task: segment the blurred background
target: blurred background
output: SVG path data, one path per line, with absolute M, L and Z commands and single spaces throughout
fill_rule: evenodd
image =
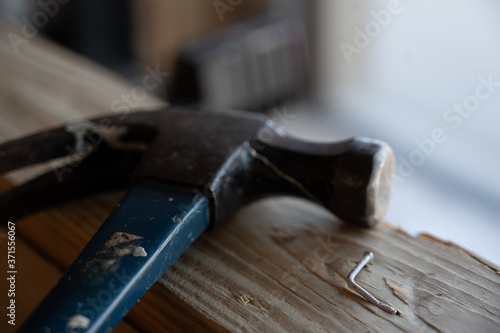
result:
M 499 129 L 500 121 L 500 3 L 495 0 L 310 0 L 106 0 L 0 0 L 0 10 L 3 24 L 16 25 L 18 37 L 26 39 L 43 36 L 108 68 L 135 84 L 143 84 L 144 75 L 152 70 L 169 73 L 168 77 L 151 92 L 173 103 L 214 108 L 236 108 L 264 112 L 295 134 L 322 141 L 349 137 L 355 135 L 377 138 L 387 142 L 395 149 L 398 165 L 395 189 L 386 219 L 413 234 L 424 232 L 455 243 L 500 265 L 500 179 Z M 22 48 L 23 39 L 8 40 Z

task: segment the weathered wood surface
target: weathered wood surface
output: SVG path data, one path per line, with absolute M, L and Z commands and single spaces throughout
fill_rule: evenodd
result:
M 500 332 L 500 274 L 498 268 L 456 246 L 425 235 L 414 237 L 385 223 L 372 230 L 344 226 L 326 211 L 305 201 L 286 198 L 278 198 L 254 204 L 241 211 L 224 227 L 204 235 L 188 250 L 134 308 L 115 331 L 120 332 L 252 331 L 323 332 Z M 113 99 L 133 88 L 105 70 L 37 38 L 32 40 L 15 55 L 4 37 L 0 42 L 0 141 L 5 140 L 66 121 L 107 112 Z M 21 323 L 73 260 L 123 195 L 123 191 L 94 196 L 46 210 L 16 222 L 18 275 L 17 294 L 17 324 Z M 355 279 L 376 296 L 397 308 L 401 316 L 390 315 L 376 308 L 348 289 L 344 279 L 366 250 L 374 251 L 375 259 Z M 25 178 L 26 172 L 0 182 L 0 191 L 8 188 L 10 183 Z M 142 102 L 146 108 L 164 104 L 151 96 Z M 0 332 L 13 332 L 3 314 L 0 323 Z M 3 300 L 6 293 L 5 277 L 0 282 Z M 1 250 L 4 254 L 6 241 L 0 238 Z

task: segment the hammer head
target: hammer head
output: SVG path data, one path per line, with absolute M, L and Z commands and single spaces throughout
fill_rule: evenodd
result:
M 393 180 L 394 166 L 394 156 L 389 146 L 380 141 L 362 138 L 356 138 L 334 143 L 310 143 L 290 136 L 266 117 L 259 114 L 235 111 L 227 112 L 204 112 L 172 108 L 162 110 L 133 113 L 100 118 L 86 123 L 78 133 L 68 132 L 68 127 L 56 129 L 1 145 L 0 150 L 4 152 L 0 173 L 67 154 L 65 147 L 92 147 L 87 164 L 93 168 L 92 178 L 99 174 L 105 184 L 107 178 L 98 166 L 100 158 L 105 154 L 108 160 L 120 161 L 120 171 L 133 170 L 133 179 L 163 183 L 169 186 L 186 188 L 204 195 L 209 199 L 212 227 L 226 220 L 240 207 L 253 200 L 274 195 L 292 195 L 306 198 L 324 206 L 341 219 L 349 223 L 365 226 L 372 226 L 382 219 L 388 203 Z M 16 197 L 30 195 L 26 187 L 4 197 L 6 205 L 16 207 L 10 203 Z M 77 176 L 81 170 L 76 166 L 68 176 L 84 187 L 89 182 Z M 138 157 L 125 154 L 130 147 L 138 147 L 137 143 L 147 148 Z M 45 177 L 42 182 L 29 184 L 32 188 L 42 184 L 52 190 L 58 187 Z M 58 182 L 68 188 L 76 189 L 74 185 L 59 176 Z M 30 151 L 30 161 L 22 160 L 17 155 L 26 156 L 25 151 Z M 108 170 L 110 174 L 116 173 L 118 161 Z M 96 124 L 105 124 L 105 130 L 100 127 Z M 40 203 L 47 195 L 40 195 Z M 37 188 L 36 193 L 47 193 Z M 123 163 L 132 163 L 127 167 L 123 167 Z
M 122 138 L 127 141 L 133 138 L 148 137 L 149 147 L 136 172 L 135 177 L 153 179 L 173 185 L 192 188 L 208 197 L 211 204 L 211 220 L 214 226 L 229 218 L 239 207 L 253 200 L 274 195 L 294 195 L 309 199 L 324 206 L 345 222 L 366 226 L 373 226 L 383 218 L 389 200 L 394 174 L 394 156 L 389 146 L 381 141 L 363 138 L 356 138 L 334 143 L 311 143 L 292 137 L 263 115 L 243 112 L 203 112 L 169 108 L 165 110 L 132 114 L 122 122 L 118 121 L 116 126 L 126 126 L 128 134 Z

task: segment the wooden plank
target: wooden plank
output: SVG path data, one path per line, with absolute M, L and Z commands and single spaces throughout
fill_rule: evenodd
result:
M 427 235 L 413 237 L 385 223 L 372 230 L 344 226 L 323 209 L 307 202 L 288 198 L 279 198 L 256 203 L 241 211 L 224 227 L 204 235 L 187 251 L 133 309 L 117 331 L 137 329 L 144 332 L 171 331 L 241 331 L 260 332 L 265 331 L 414 332 L 455 331 L 499 332 L 500 324 L 500 276 L 498 268 L 452 244 L 442 242 Z M 0 141 L 71 119 L 106 112 L 115 95 L 132 88 L 104 70 L 38 38 L 29 43 L 19 57 L 9 54 L 9 44 L 0 40 L 0 104 L 7 107 L 1 108 Z M 94 196 L 49 209 L 16 222 L 21 247 L 19 257 L 25 260 L 22 302 L 29 305 L 21 310 L 19 320 L 23 318 L 73 260 L 124 193 L 119 191 Z M 347 288 L 345 278 L 366 249 L 373 251 L 376 259 L 359 274 L 357 281 L 376 296 L 397 308 L 401 316 L 392 316 L 376 308 Z M 164 103 L 149 97 L 146 102 L 153 106 Z M 22 171 L 14 181 L 27 176 Z M 73 75 L 80 75 L 81 80 L 75 80 Z M 26 88 L 36 97 L 29 97 Z
M 498 268 L 478 259 L 458 247 L 425 237 L 415 238 L 386 224 L 370 230 L 344 226 L 320 208 L 307 202 L 282 199 L 255 204 L 242 211 L 224 228 L 202 238 L 186 254 L 160 281 L 185 301 L 209 317 L 224 323 L 224 327 L 232 331 L 242 328 L 251 331 L 351 331 L 441 331 L 456 332 L 463 328 L 470 327 L 482 332 L 496 332 L 500 326 L 500 277 Z M 375 253 L 375 261 L 359 274 L 358 282 L 374 294 L 394 306 L 401 312 L 400 316 L 390 315 L 376 308 L 348 289 L 345 278 L 366 249 Z

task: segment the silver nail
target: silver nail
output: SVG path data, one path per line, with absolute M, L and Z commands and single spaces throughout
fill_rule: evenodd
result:
M 373 252 L 369 251 L 364 252 L 364 256 L 358 264 L 354 268 L 347 277 L 347 282 L 348 286 L 354 290 L 369 302 L 386 312 L 393 314 L 398 314 L 397 310 L 391 306 L 384 303 L 378 300 L 367 291 L 356 283 L 354 280 L 357 275 L 365 266 L 369 262 L 373 259 Z

